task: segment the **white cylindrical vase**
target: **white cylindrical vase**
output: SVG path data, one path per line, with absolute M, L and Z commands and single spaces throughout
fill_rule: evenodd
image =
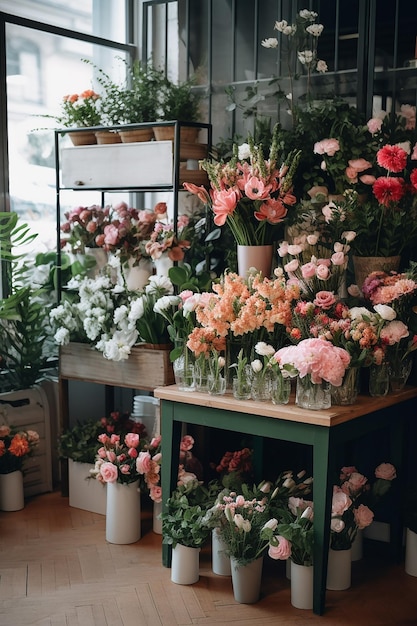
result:
M 405 564 L 405 572 L 410 575 L 417 577 L 417 534 L 408 528 L 406 530 L 406 541 Z
M 154 502 L 153 505 L 153 532 L 157 534 L 162 535 L 162 521 L 159 517 L 162 511 L 162 502 Z
M 171 577 L 171 581 L 177 584 L 186 585 L 190 585 L 199 581 L 199 562 L 200 548 L 185 546 L 178 543 L 176 545 L 172 550 Z
M 291 603 L 295 608 L 302 609 L 313 609 L 313 566 L 306 566 L 297 564 L 291 561 Z
M 351 552 L 351 548 L 346 550 L 334 550 L 330 548 L 328 558 L 328 567 L 326 588 L 329 590 L 345 590 L 351 587 L 351 567 L 352 561 Z
M 0 474 L 0 510 L 8 512 L 20 510 L 24 508 L 24 498 L 23 475 L 20 469 L 12 472 L 4 474 Z
M 106 522 L 106 539 L 109 543 L 118 544 L 129 544 L 134 543 L 140 539 L 141 535 L 141 509 L 140 502 L 139 481 L 126 484 L 122 484 L 117 482 L 107 483 Z
M 212 529 L 212 569 L 213 573 L 223 576 L 231 576 L 231 570 L 230 557 L 225 553 L 226 545 L 222 539 L 217 528 Z

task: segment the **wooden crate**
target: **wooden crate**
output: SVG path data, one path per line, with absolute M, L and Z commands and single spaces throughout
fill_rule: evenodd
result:
M 134 346 L 128 360 L 117 362 L 105 359 L 100 352 L 86 344 L 72 342 L 60 348 L 60 378 L 71 379 L 107 385 L 152 391 L 159 386 L 170 385 L 174 383 L 174 377 L 172 365 L 169 358 L 170 347 L 154 349 L 150 347 L 140 346 Z

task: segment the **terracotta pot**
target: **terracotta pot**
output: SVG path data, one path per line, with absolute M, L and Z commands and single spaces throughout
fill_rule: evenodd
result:
M 238 269 L 239 276 L 246 277 L 250 268 L 253 267 L 260 272 L 262 272 L 263 276 L 269 278 L 271 274 L 273 253 L 273 244 L 269 245 L 250 246 L 238 245 L 237 247 Z
M 95 133 L 97 144 L 108 144 L 121 143 L 121 139 L 119 133 L 114 131 L 103 130 L 105 131 L 98 131 Z
M 74 146 L 89 145 L 93 145 L 97 143 L 95 132 L 86 130 L 87 131 L 75 132 L 69 132 L 68 134 Z
M 123 131 L 119 131 L 119 134 L 123 143 L 144 142 L 151 141 L 153 138 L 153 131 L 151 127 L 146 128 L 142 128 Z
M 154 126 L 153 130 L 156 140 L 162 141 L 163 140 L 169 140 L 173 141 L 175 136 L 175 126 Z M 181 142 L 190 143 L 196 143 L 199 131 L 198 127 L 180 127 L 180 138 Z

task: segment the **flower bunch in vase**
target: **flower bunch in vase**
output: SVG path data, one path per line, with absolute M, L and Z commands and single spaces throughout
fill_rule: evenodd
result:
M 102 238 L 104 235 L 105 229 L 111 222 L 111 211 L 110 207 L 103 208 L 97 205 L 92 205 L 88 207 L 79 206 L 69 211 L 65 212 L 65 221 L 60 225 L 60 229 L 64 236 L 61 241 L 61 248 L 68 246 L 73 253 L 80 252 L 85 254 L 86 248 L 100 248 L 102 245 Z
M 276 543 L 275 535 L 285 538 L 289 543 L 291 560 L 298 565 L 309 566 L 313 565 L 314 532 L 313 527 L 313 502 L 298 497 L 290 496 L 288 499 L 287 506 L 280 508 L 278 514 L 278 523 L 271 537 L 270 542 L 269 557 L 274 558 Z
M 136 433 L 128 433 L 123 437 L 114 434 L 110 435 L 105 434 L 99 435 L 98 440 L 101 445 L 97 452 L 94 471 L 91 472 L 91 476 L 104 483 L 115 483 L 126 484 L 133 483 L 139 480 L 140 476 L 137 467 L 137 460 L 141 445 L 141 441 L 140 436 Z
M 145 210 L 140 210 L 130 207 L 124 202 L 120 202 L 113 207 L 112 212 L 112 218 L 109 224 L 105 226 L 103 234 L 98 239 L 98 244 L 106 250 L 118 256 L 123 267 L 126 266 L 132 259 L 133 265 L 137 265 L 142 257 L 147 257 L 151 256 L 145 251 L 145 244 L 155 224 L 158 214 L 157 210 L 158 204 L 153 211 Z
M 281 164 L 278 149 L 278 125 L 274 131 L 268 159 L 265 159 L 262 146 L 254 144 L 252 137 L 248 137 L 248 142 L 240 146 L 234 145 L 232 159 L 227 162 L 202 161 L 201 166 L 207 172 L 210 183 L 210 193 L 201 187 L 188 183 L 183 183 L 188 192 L 196 194 L 206 204 L 210 206 L 214 214 L 214 224 L 220 228 L 227 223 L 238 245 L 255 246 L 269 244 L 278 238 L 278 230 L 287 216 L 288 209 L 296 204 L 296 199 L 292 192 L 292 179 L 297 167 L 300 156 L 299 152 L 293 153 Z
M 229 369 L 235 369 L 235 374 L 232 379 L 232 384 L 233 394 L 236 399 L 243 400 L 251 399 L 251 369 L 248 363 L 248 357 L 245 356 L 243 348 L 241 348 L 237 356 L 236 362 L 229 365 Z
M 163 255 L 168 257 L 172 261 L 183 261 L 185 254 L 185 250 L 190 248 L 191 242 L 187 239 L 187 235 L 191 235 L 189 228 L 190 220 L 187 215 L 182 215 L 178 217 L 176 230 L 173 222 L 167 219 L 167 207 L 166 203 L 160 202 L 154 210 L 158 209 L 158 219 L 155 223 L 153 229 L 150 233 L 145 245 L 145 250 L 148 256 L 155 260 L 160 259 Z
M 249 481 L 253 473 L 253 451 L 246 447 L 236 451 L 226 451 L 215 467 L 216 472 L 219 476 L 221 485 L 226 489 L 233 491 L 239 490 L 242 484 Z
M 256 358 L 250 362 L 252 372 L 251 381 L 251 395 L 254 400 L 269 400 L 271 396 L 273 381 L 272 358 L 276 351 L 274 347 L 264 342 L 257 342 L 254 348 L 255 354 L 263 357 L 262 359 Z
M 312 409 L 329 408 L 331 404 L 330 391 L 330 385 L 337 387 L 341 385 L 346 370 L 349 366 L 351 358 L 348 352 L 344 349 L 334 345 L 323 339 L 315 338 L 301 340 L 297 345 L 282 348 L 275 353 L 274 358 L 280 365 L 298 371 L 296 401 L 299 406 Z
M 39 435 L 36 431 L 17 428 L 4 423 L 0 425 L 0 474 L 8 474 L 17 471 L 21 471 L 25 460 L 31 456 L 39 444 Z
M 216 349 L 212 348 L 209 360 L 209 370 L 207 382 L 207 389 L 209 394 L 216 395 L 221 395 L 225 393 L 226 389 L 226 379 L 224 375 L 224 369 L 226 361 L 224 356 L 221 355 Z

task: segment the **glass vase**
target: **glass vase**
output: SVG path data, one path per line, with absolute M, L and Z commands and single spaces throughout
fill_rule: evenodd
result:
M 196 360 L 194 366 L 195 390 L 201 392 L 207 392 L 209 365 L 208 359 L 202 354 Z
M 273 377 L 272 383 L 271 394 L 271 399 L 274 404 L 288 404 L 291 391 L 291 379 L 287 377 L 284 378 L 280 372 Z
M 238 376 L 234 377 L 232 382 L 233 386 L 233 395 L 236 399 L 241 400 L 247 400 L 251 398 L 251 381 L 250 377 L 246 373 L 242 373 Z
M 369 371 L 369 392 L 371 396 L 376 397 L 386 396 L 388 392 L 389 388 L 389 372 L 388 365 L 385 361 L 379 365 L 374 364 L 370 366 Z
M 297 378 L 296 395 L 296 403 L 299 407 L 312 410 L 318 410 L 330 408 L 331 404 L 331 385 L 327 381 L 317 384 L 312 383 L 310 375 L 305 375 L 307 376 Z
M 225 394 L 226 390 L 226 381 L 225 377 L 218 375 L 218 376 L 209 373 L 207 381 L 207 389 L 209 394 L 214 395 L 221 395 Z
M 261 372 L 253 373 L 252 377 L 251 388 L 251 395 L 253 400 L 258 401 L 268 401 L 271 399 L 272 385 L 272 372 L 268 370 L 266 371 L 262 370 Z
M 395 358 L 389 360 L 388 368 L 389 372 L 389 384 L 391 392 L 395 393 L 402 390 L 406 384 L 411 372 L 412 366 L 412 357 L 408 356 L 404 358 L 396 354 Z
M 343 378 L 341 385 L 337 387 L 332 385 L 331 388 L 331 400 L 333 405 L 351 405 L 355 403 L 359 392 L 359 383 L 360 379 L 359 374 L 360 368 L 352 367 L 347 369 Z
M 173 366 L 175 381 L 180 391 L 195 391 L 194 361 L 194 354 L 187 348 L 185 340 L 174 343 L 176 348 L 181 348 L 181 354 L 173 361 Z

